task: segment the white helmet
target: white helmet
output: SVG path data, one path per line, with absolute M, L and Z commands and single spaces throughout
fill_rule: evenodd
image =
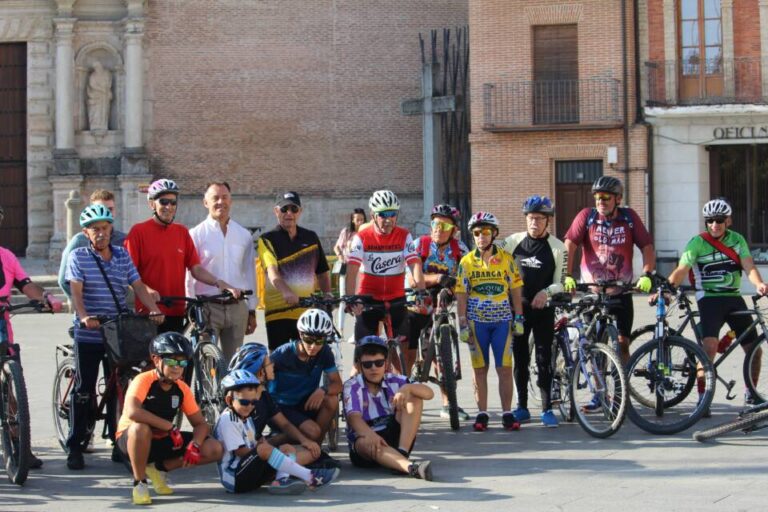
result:
M 179 188 L 173 180 L 167 179 L 158 179 L 149 186 L 147 196 L 147 200 L 153 200 L 162 195 L 168 193 L 174 194 L 178 196 L 180 192 Z
M 717 198 L 709 201 L 703 206 L 702 213 L 705 218 L 720 217 L 724 217 L 732 215 L 732 208 L 726 200 Z
M 488 212 L 480 211 L 472 215 L 472 216 L 468 222 L 468 229 L 471 230 L 478 225 L 488 225 L 496 227 L 498 229 L 499 224 L 496 216 Z
M 389 190 L 379 190 L 374 192 L 369 201 L 369 209 L 375 213 L 378 213 L 389 210 L 400 210 L 400 203 L 395 193 Z
M 332 322 L 330 317 L 325 311 L 318 309 L 307 309 L 299 318 L 297 322 L 297 328 L 300 333 L 304 333 L 313 336 L 319 336 L 330 337 L 334 331 Z

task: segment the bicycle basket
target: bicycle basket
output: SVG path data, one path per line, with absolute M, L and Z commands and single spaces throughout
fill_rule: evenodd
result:
M 111 364 L 120 367 L 130 367 L 148 359 L 150 344 L 157 333 L 156 325 L 145 317 L 129 315 L 121 315 L 114 321 L 105 323 L 101 327 L 107 356 Z

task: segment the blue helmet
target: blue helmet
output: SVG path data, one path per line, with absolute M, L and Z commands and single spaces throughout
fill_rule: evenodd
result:
M 260 381 L 254 374 L 247 370 L 242 369 L 238 369 L 231 372 L 224 377 L 221 382 L 221 386 L 222 392 L 226 393 L 232 390 L 238 389 L 242 387 L 251 386 L 255 387 L 259 385 Z
M 111 225 L 114 221 L 112 214 L 108 208 L 101 204 L 93 204 L 85 207 L 80 214 L 79 221 L 81 227 L 85 228 L 94 222 L 103 221 L 108 221 Z
M 536 213 L 540 213 L 549 216 L 554 215 L 554 208 L 551 199 L 546 196 L 532 195 L 525 200 L 523 206 L 523 214 Z
M 361 337 L 357 342 L 354 355 L 354 361 L 356 362 L 360 360 L 364 347 L 373 347 L 377 348 L 379 352 L 386 356 L 388 355 L 388 346 L 386 340 L 378 336 L 372 335 Z
M 264 363 L 265 358 L 268 353 L 267 347 L 258 343 L 246 343 L 241 346 L 234 355 L 229 363 L 228 370 L 231 371 L 242 369 L 247 370 L 255 375 L 260 371 Z

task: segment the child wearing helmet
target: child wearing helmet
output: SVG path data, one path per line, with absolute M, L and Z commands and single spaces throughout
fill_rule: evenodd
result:
M 479 211 L 470 218 L 468 226 L 475 240 L 475 249 L 463 257 L 459 266 L 456 289 L 461 341 L 468 342 L 473 366 L 477 401 L 479 411 L 474 424 L 475 431 L 486 431 L 489 419 L 487 411 L 487 375 L 490 362 L 489 355 L 493 351 L 495 365 L 499 380 L 499 390 L 502 408 L 502 424 L 506 430 L 517 430 L 521 425 L 512 412 L 511 405 L 513 392 L 511 334 L 521 335 L 523 331 L 522 287 L 523 283 L 513 257 L 493 243 L 498 234 L 498 221 L 492 213 Z
M 432 481 L 431 461 L 411 462 L 410 457 L 420 424 L 424 401 L 432 398 L 434 394 L 429 386 L 419 383 L 410 383 L 401 375 L 386 371 L 387 341 L 377 336 L 369 335 L 358 340 L 355 350 L 354 360 L 357 373 L 345 382 L 343 394 L 344 406 L 348 426 L 347 433 L 351 462 L 358 467 L 373 467 L 382 466 L 413 477 Z
M 338 468 L 308 470 L 305 465 L 314 462 L 320 454 L 320 448 L 316 443 L 302 435 L 283 415 L 260 380 L 250 371 L 243 369 L 233 369 L 221 382 L 227 409 L 219 418 L 214 430 L 215 436 L 223 445 L 224 455 L 218 465 L 221 482 L 227 492 L 237 493 L 251 491 L 269 483 L 268 492 L 275 494 L 299 494 L 308 486 L 313 489 L 330 484 L 338 475 Z M 270 420 L 294 440 L 300 443 L 299 448 L 287 443 L 276 447 L 263 436 L 264 429 Z
M 180 468 L 219 461 L 224 453 L 221 444 L 209 436 L 210 429 L 190 389 L 183 380 L 184 371 L 191 361 L 192 349 L 190 342 L 180 333 L 168 332 L 157 336 L 151 342 L 150 353 L 154 368 L 141 373 L 132 380 L 126 393 L 123 412 L 117 428 L 116 445 L 122 453 L 129 458 L 133 475 L 133 503 L 139 505 L 151 504 L 147 480 L 148 477 L 157 495 L 171 495 L 174 491 L 169 486 L 166 478 L 167 472 Z M 182 432 L 175 426 L 174 421 L 179 411 L 183 412 L 192 426 L 192 432 Z

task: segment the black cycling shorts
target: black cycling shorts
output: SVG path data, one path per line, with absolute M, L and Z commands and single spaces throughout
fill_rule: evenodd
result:
M 171 459 L 183 457 L 188 445 L 193 439 L 193 433 L 185 431 L 181 433 L 183 437 L 183 442 L 182 447 L 178 449 L 174 449 L 170 436 L 166 436 L 158 439 L 152 439 L 147 463 L 156 462 L 160 462 Z M 128 461 L 128 432 L 124 431 L 117 440 L 117 446 Z
M 746 315 L 730 315 L 735 311 L 743 311 L 748 309 L 744 299 L 740 296 L 723 296 L 719 297 L 705 297 L 697 301 L 700 314 L 700 327 L 703 337 L 712 337 L 717 338 L 723 325 L 727 322 L 730 327 L 736 332 L 738 337 L 748 329 L 752 322 L 752 316 Z M 755 329 L 741 342 L 746 345 L 753 343 L 755 339 Z
M 365 311 L 359 316 L 356 319 L 354 331 L 355 339 L 358 340 L 367 335 L 379 335 L 379 322 L 384 321 L 385 313 L 383 308 L 377 308 Z M 408 312 L 402 300 L 395 299 L 400 300 L 400 304 L 395 304 L 391 305 L 390 312 L 393 334 L 408 337 Z M 372 300 L 369 303 L 373 305 L 383 306 L 384 302 L 380 301 Z
M 619 335 L 629 338 L 632 330 L 634 315 L 633 299 L 631 294 L 619 294 L 621 295 L 611 297 L 611 300 L 616 300 L 621 303 L 609 308 L 609 313 L 615 316 L 617 328 Z

